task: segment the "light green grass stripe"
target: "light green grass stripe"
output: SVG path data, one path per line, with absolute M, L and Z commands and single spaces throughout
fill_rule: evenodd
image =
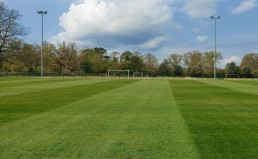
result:
M 12 123 L 1 128 L 0 133 L 0 157 L 7 158 L 17 157 L 22 158 L 121 158 L 199 158 L 196 148 L 173 96 L 168 81 L 164 80 L 160 81 L 154 80 L 144 80 L 139 82 L 93 96 L 73 103 L 47 113 Z
M 246 93 L 252 94 L 254 95 L 258 95 L 258 85 L 245 84 L 233 82 L 218 80 L 198 80 L 201 82 L 212 85 L 217 86 L 218 86 L 230 89 L 241 92 Z
M 72 80 L 68 80 L 65 82 L 62 80 L 61 79 L 59 83 L 58 81 L 51 83 L 34 84 L 21 86 L 6 87 L 0 88 L 0 96 L 15 95 L 15 94 L 28 93 L 38 91 L 42 91 L 50 89 L 54 89 L 70 87 L 75 86 L 86 84 L 90 84 L 94 83 L 108 81 L 106 80 Z M 37 79 L 40 80 L 42 79 Z

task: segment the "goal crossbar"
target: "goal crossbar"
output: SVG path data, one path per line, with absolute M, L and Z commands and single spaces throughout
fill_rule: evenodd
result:
M 108 70 L 108 77 L 110 77 L 110 72 L 127 72 L 128 74 L 128 80 L 129 78 L 129 70 Z

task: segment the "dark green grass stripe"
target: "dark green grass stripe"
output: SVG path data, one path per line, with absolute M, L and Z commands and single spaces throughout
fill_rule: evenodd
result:
M 211 85 L 195 81 L 171 81 L 170 83 L 176 100 L 184 118 L 199 150 L 200 154 L 203 158 L 257 158 L 258 154 L 258 100 L 257 95 L 248 94 L 221 87 Z
M 68 80 L 68 79 L 63 80 L 61 79 L 39 79 L 35 80 L 29 80 L 15 81 L 15 80 L 11 82 L 0 82 L 0 90 L 1 92 L 1 88 L 8 87 L 20 86 L 24 86 L 34 84 L 41 84 L 48 83 L 63 82 L 72 81 L 72 79 Z M 11 87 L 10 89 L 12 89 Z
M 102 92 L 118 88 L 128 84 L 135 83 L 137 80 L 118 80 L 114 81 L 108 81 L 91 84 L 87 84 L 70 87 L 55 89 L 50 89 L 43 91 L 33 92 L 7 96 L 0 97 L 0 127 L 11 122 L 27 117 L 38 114 L 44 112 L 49 111 L 62 106 L 68 104 L 86 97 L 92 96 Z

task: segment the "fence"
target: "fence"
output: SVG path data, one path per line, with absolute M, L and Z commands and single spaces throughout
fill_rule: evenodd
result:
M 44 73 L 44 78 L 86 78 L 106 78 L 123 79 L 125 78 L 126 80 L 128 77 L 129 76 L 117 75 L 116 76 L 112 75 L 111 74 L 109 78 L 107 73 Z M 39 72 L 0 72 L 0 78 L 41 78 L 41 73 Z M 179 79 L 188 78 L 195 78 L 193 79 L 199 78 L 203 78 L 212 79 L 214 78 L 209 76 L 205 77 L 193 77 L 175 76 L 165 76 L 161 74 L 157 74 L 153 75 L 143 74 L 143 76 L 139 76 L 135 77 L 134 78 L 132 74 L 130 74 L 130 78 L 137 79 L 176 79 L 181 78 Z M 255 75 L 252 75 L 251 79 L 258 79 L 258 75 L 257 74 L 253 74 Z M 224 79 L 224 77 L 217 77 L 217 79 Z
M 106 76 L 105 74 L 101 74 L 83 73 L 79 74 L 71 73 L 44 73 L 44 78 L 55 78 L 59 77 L 60 78 L 88 78 L 95 77 L 97 78 Z M 41 73 L 39 72 L 0 72 L 0 77 L 11 78 L 11 77 L 18 78 L 39 78 L 41 77 Z

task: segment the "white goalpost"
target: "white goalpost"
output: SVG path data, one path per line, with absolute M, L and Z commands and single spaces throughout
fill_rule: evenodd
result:
M 108 70 L 108 77 L 110 77 L 110 73 L 115 72 L 127 72 L 127 76 L 129 80 L 129 72 L 130 74 L 129 70 Z

